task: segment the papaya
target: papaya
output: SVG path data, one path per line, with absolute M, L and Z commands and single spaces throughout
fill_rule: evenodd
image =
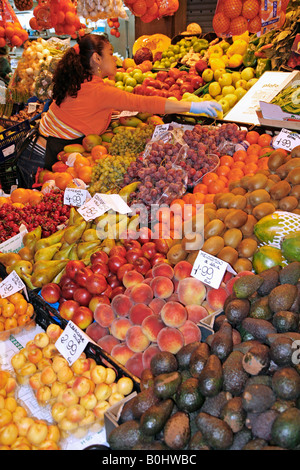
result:
M 267 245 L 266 245 L 259 248 L 257 252 L 254 253 L 252 263 L 254 271 L 258 274 L 267 269 L 271 268 L 275 266 L 283 266 L 285 261 L 280 249 Z
M 285 259 L 290 262 L 295 261 L 300 261 L 300 230 L 286 236 L 282 241 L 281 243 L 281 247 L 282 253 Z
M 254 226 L 254 233 L 258 240 L 267 244 L 275 244 L 277 247 L 277 240 L 287 233 L 288 234 L 300 229 L 300 217 L 295 214 L 291 214 L 283 211 L 277 211 L 273 213 L 261 218 Z

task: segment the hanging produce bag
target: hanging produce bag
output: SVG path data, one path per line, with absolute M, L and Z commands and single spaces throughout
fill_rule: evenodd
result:
M 148 23 L 152 21 L 166 16 L 170 16 L 174 14 L 178 10 L 179 6 L 179 0 L 125 0 L 125 4 L 136 17 L 140 17 L 141 21 Z
M 7 0 L 0 0 L 0 47 L 5 47 L 5 45 L 12 47 L 20 47 L 28 38 L 28 34 L 22 27 L 13 9 Z
M 78 14 L 84 18 L 94 22 L 100 19 L 104 20 L 112 18 L 119 18 L 126 19 L 128 18 L 122 2 L 122 0 L 77 0 L 77 10 Z
M 213 28 L 218 37 L 229 37 L 246 33 L 247 31 L 252 34 L 255 33 L 259 35 L 271 30 L 281 28 L 285 21 L 285 13 L 289 0 L 218 0 L 217 6 L 213 20 Z

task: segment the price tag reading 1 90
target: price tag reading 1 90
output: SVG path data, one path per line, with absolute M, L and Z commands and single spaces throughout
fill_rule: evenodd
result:
M 194 277 L 200 280 L 204 283 L 215 289 L 219 288 L 226 270 L 227 270 L 228 264 L 222 260 L 217 258 L 202 251 L 199 251 L 198 255 L 194 263 L 191 274 Z
M 72 321 L 69 321 L 65 329 L 56 342 L 55 345 L 58 350 L 63 356 L 67 361 L 70 366 L 76 361 L 84 350 L 89 341 L 88 337 L 84 334 L 82 330 L 75 325 Z

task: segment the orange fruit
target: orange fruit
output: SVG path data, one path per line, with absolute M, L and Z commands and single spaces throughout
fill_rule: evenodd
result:
M 91 182 L 92 172 L 92 167 L 90 166 L 84 166 L 80 168 L 78 173 L 78 177 L 87 184 Z
M 205 198 L 205 194 L 204 194 L 200 192 L 196 192 L 195 194 L 194 192 L 193 199 L 194 202 L 192 203 L 199 204 L 203 204 Z
M 207 185 L 206 185 L 202 183 L 198 183 L 193 189 L 193 193 L 200 193 L 207 194 L 208 190 L 207 189 Z
M 6 39 L 2 37 L 0 37 L 0 47 L 5 47 L 6 45 Z
M 261 20 L 260 16 L 257 16 L 255 17 L 249 21 L 248 25 L 248 29 L 249 33 L 258 33 L 261 29 Z
M 258 154 L 260 157 L 265 156 L 269 156 L 274 149 L 272 147 L 266 146 L 264 147 L 262 147 Z
M 263 147 L 269 146 L 272 140 L 272 136 L 266 133 L 264 133 L 259 136 L 257 143 Z
M 216 173 L 210 172 L 205 174 L 202 179 L 203 184 L 208 185 L 212 182 L 218 180 L 218 175 Z
M 228 180 L 230 181 L 234 181 L 238 180 L 244 176 L 244 171 L 239 168 L 234 168 L 236 169 L 232 169 L 232 171 L 230 173 Z
M 29 200 L 30 195 L 30 191 L 27 189 L 21 188 L 17 188 L 11 193 L 10 197 L 12 202 L 15 203 L 19 203 L 26 204 Z
M 220 193 L 224 190 L 225 186 L 225 182 L 219 179 L 217 180 L 212 182 L 208 184 L 208 193 L 211 194 L 215 194 Z
M 256 144 L 260 135 L 257 131 L 248 131 L 246 135 L 246 139 L 245 140 L 251 144 Z
M 257 161 L 258 170 L 259 169 L 268 169 L 268 161 L 269 157 L 263 157 L 261 158 Z
M 205 204 L 208 203 L 212 203 L 214 200 L 215 194 L 211 193 L 212 194 L 207 194 L 206 193 L 204 202 Z
M 235 162 L 232 167 L 232 169 L 234 169 L 239 168 L 243 170 L 243 169 L 245 166 L 245 162 L 243 161 L 235 161 Z
M 258 156 L 260 149 L 261 151 L 261 146 L 257 144 L 251 144 L 247 149 L 247 154 L 249 155 L 253 153 L 257 154 Z
M 107 148 L 104 146 L 100 144 L 93 147 L 91 151 L 91 155 L 94 161 L 95 160 L 100 159 L 107 155 L 108 153 Z
M 39 203 L 43 198 L 43 194 L 39 191 L 32 191 L 30 194 L 29 198 L 29 202 L 31 205 L 35 205 Z
M 15 304 L 15 311 L 17 315 L 22 315 L 26 313 L 27 307 L 27 301 L 24 297 L 23 299 L 19 300 L 17 304 Z
M 3 38 L 5 37 L 5 28 L 2 26 L 0 26 L 0 37 Z
M 10 203 L 10 198 L 2 197 L 0 197 L 0 206 L 4 204 Z
M 226 17 L 232 19 L 237 18 L 241 14 L 243 5 L 241 0 L 225 0 L 224 4 L 223 5 L 223 12 Z
M 137 0 L 133 3 L 132 8 L 133 11 L 135 16 L 142 16 L 146 14 L 147 10 L 147 6 L 144 0 Z
M 171 212 L 175 215 L 181 215 L 183 211 L 183 209 L 185 202 L 181 199 L 177 198 L 179 199 L 174 199 L 171 204 L 170 207 Z
M 191 204 L 193 203 L 189 203 L 185 205 L 183 213 L 183 220 L 188 220 L 194 216 L 195 214 L 196 216 L 196 209 L 194 205 Z
M 86 166 L 89 162 L 86 157 L 85 157 L 78 153 L 76 157 L 76 159 L 74 163 L 73 167 L 76 172 L 78 172 L 81 167 Z
M 55 179 L 55 183 L 58 188 L 62 190 L 65 190 L 68 184 L 72 181 L 73 177 L 69 173 L 65 172 L 60 172 L 56 174 Z
M 238 17 L 232 19 L 230 25 L 230 33 L 233 35 L 240 35 L 244 33 L 248 30 L 248 23 L 246 19 L 242 16 L 238 16 Z
M 258 161 L 259 157 L 259 155 L 254 153 L 249 155 L 248 155 L 246 160 L 246 164 L 251 163 L 256 163 Z
M 222 176 L 227 176 L 230 172 L 230 167 L 226 165 L 220 165 L 216 171 L 216 172 L 219 177 Z
M 221 35 L 227 32 L 229 28 L 230 24 L 230 22 L 229 18 L 225 16 L 223 12 L 219 12 L 214 15 L 212 25 L 214 30 L 217 35 Z
M 16 47 L 20 47 L 22 45 L 23 41 L 18 35 L 14 34 L 10 39 L 11 45 Z
M 242 12 L 242 17 L 243 15 L 246 19 L 250 20 L 257 16 L 259 14 L 260 8 L 260 3 L 257 1 L 259 0 L 247 0 L 243 3 Z
M 247 152 L 244 150 L 238 150 L 236 151 L 235 151 L 232 157 L 233 161 L 235 162 L 239 161 L 243 161 L 245 160 L 247 156 Z M 232 166 L 233 168 L 233 165 Z
M 13 318 L 8 318 L 6 319 L 4 324 L 5 328 L 5 330 L 9 330 L 17 327 L 18 325 L 16 318 L 12 317 Z
M 257 164 L 253 163 L 248 163 L 250 164 L 246 164 L 244 168 L 244 174 L 247 175 L 254 174 L 256 173 L 258 168 Z
M 15 312 L 15 305 L 13 303 L 9 302 L 3 306 L 1 310 L 1 314 L 6 318 L 9 318 L 13 316 Z
M 12 38 L 15 33 L 15 29 L 13 25 L 9 23 L 7 23 L 7 26 L 5 28 L 5 34 L 6 38 L 10 39 L 11 38 Z
M 22 326 L 26 324 L 30 321 L 31 318 L 30 315 L 26 314 L 22 314 L 24 315 L 20 315 L 17 320 L 18 326 Z
M 224 155 L 220 157 L 220 164 L 221 166 L 225 165 L 231 167 L 233 163 L 233 159 L 232 156 L 228 155 Z
M 182 196 L 182 200 L 183 200 L 185 204 L 191 204 L 191 194 L 189 193 L 187 193 Z M 183 208 L 184 210 L 185 205 Z

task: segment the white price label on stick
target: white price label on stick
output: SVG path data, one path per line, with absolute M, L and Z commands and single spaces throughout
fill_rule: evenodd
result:
M 84 204 L 78 210 L 78 211 L 86 221 L 89 221 L 94 219 L 100 216 L 110 209 L 110 208 L 102 198 L 99 194 L 95 194 L 94 197 Z
M 22 280 L 15 271 L 12 271 L 0 284 L 0 296 L 1 298 L 5 298 L 20 291 L 24 289 L 26 290 L 26 287 Z
M 283 128 L 277 136 L 273 139 L 272 144 L 272 145 L 275 149 L 280 148 L 288 151 L 292 151 L 296 146 L 300 145 L 300 134 Z
M 66 327 L 56 342 L 55 345 L 58 350 L 68 362 L 70 366 L 77 360 L 86 347 L 89 342 L 89 337 L 76 325 L 71 321 L 69 321 Z
M 66 188 L 64 192 L 64 204 L 73 206 L 77 207 L 81 207 L 86 201 L 88 193 L 88 191 L 84 189 L 70 188 Z
M 227 269 L 232 272 L 228 264 L 224 261 L 200 250 L 196 259 L 193 265 L 191 275 L 206 284 L 213 288 L 217 289 L 219 288 L 225 273 Z

